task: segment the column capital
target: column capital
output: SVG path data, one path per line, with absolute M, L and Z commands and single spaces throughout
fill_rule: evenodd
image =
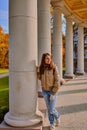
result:
M 73 21 L 73 15 L 71 14 L 72 15 L 64 16 L 65 17 L 67 21 Z
M 62 10 L 61 7 L 57 7 L 59 6 L 53 8 L 53 15 L 54 13 L 57 14 L 58 13 L 62 14 Z
M 61 10 L 62 12 L 62 7 L 60 6 L 53 6 L 53 9 Z
M 54 1 L 51 0 L 51 4 L 53 8 L 54 9 L 58 9 L 62 11 L 62 8 L 64 4 L 64 2 L 63 1 L 65 0 L 60 0 L 58 1 L 54 0 Z
M 80 23 L 79 22 L 78 27 L 84 27 L 84 23 L 82 23 L 84 22 Z

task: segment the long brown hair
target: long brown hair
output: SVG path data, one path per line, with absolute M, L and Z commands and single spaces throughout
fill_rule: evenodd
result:
M 49 66 L 49 70 L 53 69 L 54 67 L 54 62 L 53 62 L 51 54 L 47 53 L 44 53 L 42 56 L 40 67 L 40 75 L 44 74 L 45 64 L 46 66 L 45 62 L 45 58 L 47 55 L 51 57 L 51 62 Z

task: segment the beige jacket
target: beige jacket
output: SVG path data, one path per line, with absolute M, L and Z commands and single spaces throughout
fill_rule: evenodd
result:
M 56 64 L 54 68 L 55 69 L 50 70 L 46 69 L 44 70 L 44 74 L 41 75 L 41 79 L 40 77 L 40 73 L 38 68 L 38 74 L 37 72 L 38 76 L 38 77 L 41 81 L 42 90 L 43 89 L 48 91 L 52 91 L 53 96 L 58 90 L 60 85 L 60 80 L 58 70 Z

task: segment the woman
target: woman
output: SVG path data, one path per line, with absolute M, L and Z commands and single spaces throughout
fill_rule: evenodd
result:
M 60 84 L 59 76 L 57 67 L 52 60 L 51 55 L 48 53 L 44 53 L 42 56 L 42 58 L 40 66 L 38 70 L 38 77 L 41 81 L 42 91 L 43 96 L 45 100 L 48 112 L 48 116 L 50 123 L 50 130 L 55 130 L 55 124 L 57 127 L 60 121 L 59 118 L 60 120 L 60 115 L 55 108 L 56 102 L 56 98 L 57 92 L 59 88 Z

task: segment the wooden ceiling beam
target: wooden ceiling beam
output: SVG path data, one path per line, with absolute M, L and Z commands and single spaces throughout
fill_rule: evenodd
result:
M 74 11 L 78 11 L 83 10 L 83 11 L 87 10 L 87 3 L 86 5 L 82 5 L 78 6 L 79 5 L 72 7 L 73 12 Z
M 87 4 L 87 0 L 82 0 L 80 1 L 84 4 Z
M 53 2 L 51 3 L 53 7 L 60 7 L 63 12 L 65 15 L 66 16 L 68 16 L 72 14 L 73 20 L 76 20 L 77 22 L 81 22 L 80 21 L 85 23 L 85 26 L 87 26 L 87 0 L 50 0 Z

